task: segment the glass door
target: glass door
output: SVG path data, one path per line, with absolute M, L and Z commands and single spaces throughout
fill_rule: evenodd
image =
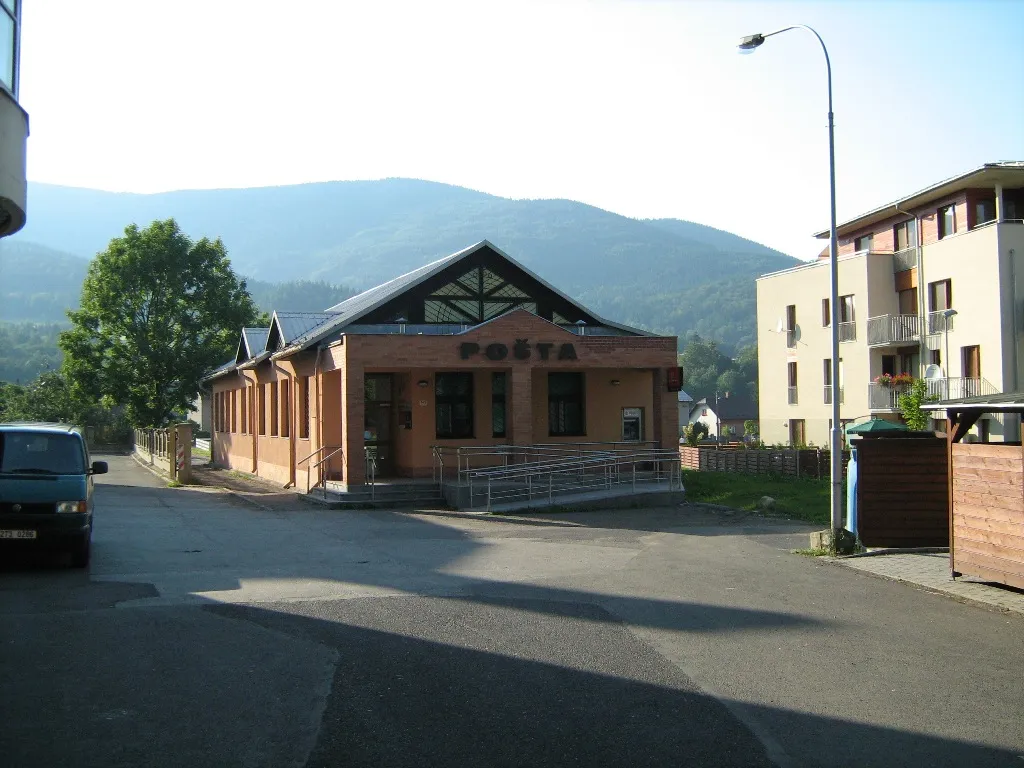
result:
M 364 381 L 364 440 L 368 461 L 373 461 L 375 477 L 393 476 L 394 470 L 393 422 L 395 418 L 394 401 L 392 396 L 393 384 L 392 374 L 366 374 Z

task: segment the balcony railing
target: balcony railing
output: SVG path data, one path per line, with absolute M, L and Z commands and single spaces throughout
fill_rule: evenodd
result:
M 856 326 L 855 322 L 840 322 L 838 325 L 839 342 L 849 342 L 856 341 Z
M 788 404 L 793 405 L 798 404 L 797 387 L 791 385 L 788 389 Z
M 946 316 L 943 311 L 929 312 L 927 318 L 927 330 L 928 334 L 940 334 L 954 329 L 954 315 Z
M 896 273 L 907 271 L 917 266 L 918 262 L 917 251 L 917 247 L 912 247 L 904 250 L 893 253 L 893 271 Z
M 897 315 L 884 315 L 868 319 L 867 323 L 868 341 L 868 346 L 892 345 L 918 341 L 919 337 L 920 318 L 916 315 L 899 314 Z
M 954 400 L 981 395 L 997 394 L 998 390 L 984 378 L 940 378 L 936 379 L 925 379 L 926 387 L 926 397 L 931 401 Z M 900 394 L 907 391 L 910 385 L 895 385 L 885 386 L 869 382 L 868 390 L 869 409 L 873 411 L 894 411 L 899 409 L 898 398 Z M 924 410 L 928 410 L 927 404 Z
M 998 390 L 984 378 L 942 378 L 938 379 L 926 379 L 927 391 L 927 396 L 941 400 L 956 400 L 969 397 L 997 394 Z
M 832 393 L 833 387 L 825 384 L 824 389 L 824 404 L 832 404 Z M 839 387 L 838 395 L 840 405 L 844 402 L 844 387 Z

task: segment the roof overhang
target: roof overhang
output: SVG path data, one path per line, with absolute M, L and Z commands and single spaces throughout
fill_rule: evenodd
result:
M 942 181 L 837 225 L 838 235 L 843 236 L 867 226 L 903 214 L 909 214 L 908 209 L 923 206 L 975 185 L 1024 184 L 1024 161 L 1002 163 L 989 163 L 962 174 Z M 830 237 L 830 230 L 825 230 L 814 234 L 817 239 L 826 239 Z

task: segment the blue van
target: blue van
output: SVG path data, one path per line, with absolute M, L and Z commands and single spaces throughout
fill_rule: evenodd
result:
M 90 463 L 87 445 L 81 433 L 72 427 L 53 424 L 14 423 L 0 425 L 0 545 L 31 544 L 60 547 L 69 551 L 75 567 L 85 568 L 89 563 L 92 531 L 94 475 L 108 472 L 108 463 L 100 461 Z

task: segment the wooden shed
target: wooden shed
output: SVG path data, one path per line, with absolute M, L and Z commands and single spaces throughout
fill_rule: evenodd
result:
M 869 547 L 946 547 L 949 543 L 949 497 L 947 484 L 948 468 L 946 440 L 930 434 L 911 432 L 895 432 L 862 436 L 854 442 L 858 454 L 857 485 L 857 533 L 862 543 Z
M 1020 441 L 999 443 L 962 442 L 971 427 L 985 414 L 1004 414 L 1010 423 L 1024 413 L 1024 393 L 1005 393 L 943 402 L 939 406 L 946 410 L 950 497 L 949 512 L 951 569 L 953 577 L 967 575 L 1024 589 L 1024 451 Z

